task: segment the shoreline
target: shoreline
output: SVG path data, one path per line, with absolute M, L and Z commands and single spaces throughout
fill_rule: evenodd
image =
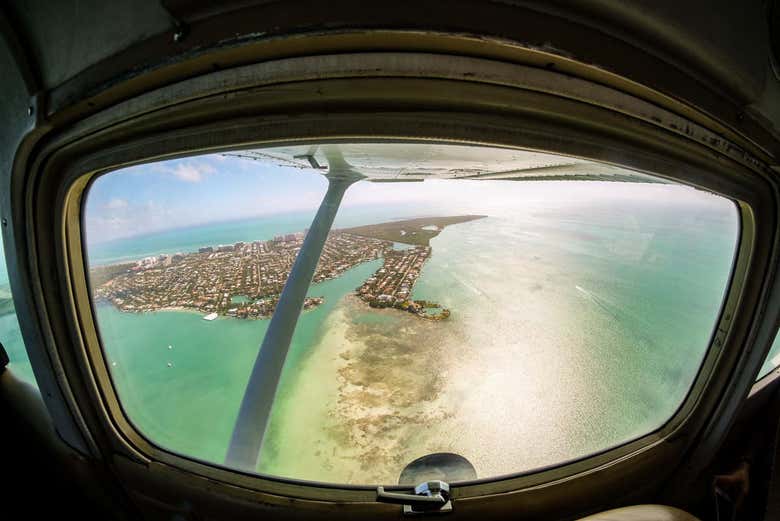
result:
M 140 314 L 163 312 L 180 312 L 199 315 L 202 317 L 208 316 L 211 312 L 205 312 L 192 308 L 184 306 L 169 306 L 145 310 L 124 310 L 110 302 L 102 301 L 95 304 L 110 307 L 122 313 L 135 314 L 142 315 Z M 213 321 L 220 319 L 253 320 L 270 320 L 273 315 L 252 317 L 240 317 L 227 314 L 219 314 Z M 300 314 L 316 310 L 322 303 L 311 307 L 302 309 Z M 324 297 L 316 297 L 322 299 L 324 304 Z M 0 316 L 4 315 L 0 312 Z
M 106 299 L 123 312 L 141 312 L 171 309 L 192 308 L 207 314 L 214 313 L 242 318 L 264 319 L 272 316 L 305 238 L 305 231 L 276 236 L 272 240 L 199 247 L 197 252 L 158 255 L 139 260 L 91 268 L 89 273 L 93 288 L 93 299 Z M 431 320 L 447 319 L 451 311 L 443 308 L 435 314 L 426 311 L 441 306 L 424 300 L 411 300 L 411 293 L 424 265 L 433 253 L 429 242 L 449 226 L 484 218 L 480 215 L 459 215 L 388 222 L 351 228 L 333 230 L 328 236 L 312 280 L 318 283 L 340 277 L 344 271 L 370 260 L 383 259 L 383 265 L 362 283 L 356 292 L 373 307 L 394 307 Z M 305 297 L 303 309 L 310 309 L 323 303 L 318 297 Z M 410 244 L 412 248 L 396 249 L 398 243 Z M 232 302 L 239 295 L 245 302 Z
M 419 436 L 452 416 L 452 411 L 446 405 L 445 382 L 443 378 L 448 369 L 442 366 L 437 354 L 446 337 L 443 324 L 435 321 L 424 321 L 392 310 L 372 309 L 370 315 L 379 316 L 379 320 L 361 321 L 369 309 L 355 294 L 347 294 L 339 302 L 325 324 L 324 335 L 299 363 L 294 381 L 290 382 L 280 423 L 274 432 L 285 432 L 295 438 L 295 455 L 287 454 L 283 446 L 274 448 L 273 470 L 283 475 L 319 480 L 338 480 L 346 483 L 385 482 L 396 477 L 406 463 L 428 452 L 428 444 L 415 443 Z M 398 331 L 413 338 L 414 342 L 400 342 L 396 336 Z M 312 409 L 312 399 L 319 405 Z M 312 423 L 312 416 L 321 419 Z

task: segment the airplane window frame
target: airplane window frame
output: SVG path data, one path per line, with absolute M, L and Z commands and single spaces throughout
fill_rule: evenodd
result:
M 603 464 L 638 449 L 646 448 L 652 445 L 656 438 L 663 438 L 674 431 L 685 419 L 685 413 L 690 411 L 692 396 L 702 392 L 703 374 L 712 363 L 713 347 L 717 335 L 713 335 L 713 342 L 708 348 L 697 375 L 684 401 L 662 427 L 645 435 L 614 447 L 607 448 L 600 452 L 540 469 L 536 469 L 503 476 L 493 476 L 459 484 L 460 489 L 476 487 L 517 478 L 525 478 L 551 472 L 558 474 L 563 468 L 590 460 L 597 460 Z M 737 289 L 742 281 L 737 280 L 738 264 L 745 259 L 747 245 L 752 242 L 752 237 L 746 237 L 746 213 L 737 201 L 732 201 L 735 205 L 739 221 L 737 225 L 738 233 L 732 269 L 715 331 L 722 329 L 722 319 L 729 302 L 735 299 Z M 155 448 L 154 454 L 167 453 L 184 460 L 190 460 L 199 464 L 222 469 L 230 473 L 246 474 L 239 469 L 232 468 L 177 452 L 169 448 L 163 448 L 136 429 L 124 409 L 112 382 L 109 386 L 113 405 L 122 415 L 123 430 L 128 429 L 136 436 Z M 249 474 L 260 479 L 297 485 L 312 486 L 330 489 L 338 488 L 350 490 L 375 490 L 375 485 L 357 485 L 320 482 L 271 475 Z M 86 195 L 92 183 L 102 175 L 117 171 L 110 169 L 89 176 L 86 185 L 75 189 Z M 107 381 L 112 381 L 102 346 L 98 346 L 93 363 L 102 362 L 106 370 Z M 78 208 L 82 234 L 83 234 L 84 205 Z M 89 298 L 90 309 L 94 318 L 94 302 Z M 82 253 L 79 257 L 86 257 L 86 250 L 81 245 Z M 89 295 L 91 295 L 90 286 L 87 279 L 86 286 Z M 254 143 L 252 148 L 261 146 L 266 143 Z M 86 274 L 86 261 L 82 260 L 83 266 Z M 548 476 L 544 476 L 541 482 L 548 480 Z M 532 481 L 528 486 L 540 484 Z M 231 147 L 223 150 L 235 150 Z M 84 243 L 82 235 L 80 243 Z M 263 340 L 259 337 L 258 344 Z M 591 469 L 597 465 L 591 464 Z
M 120 404 L 106 380 L 106 369 L 96 332 L 86 280 L 81 241 L 81 196 L 94 176 L 131 164 L 193 154 L 273 144 L 361 138 L 396 140 L 435 139 L 540 149 L 544 139 L 556 145 L 548 150 L 603 162 L 606 149 L 618 165 L 668 177 L 674 171 L 675 179 L 713 189 L 738 201 L 741 217 L 738 250 L 718 327 L 694 385 L 682 406 L 663 428 L 639 439 L 586 458 L 527 473 L 478 481 L 455 489 L 454 498 L 477 498 L 500 492 L 517 491 L 560 480 L 588 479 L 588 487 L 609 481 L 603 470 L 618 467 L 629 459 L 648 460 L 650 451 L 671 461 L 679 449 L 663 442 L 677 438 L 689 441 L 682 427 L 692 422 L 691 417 L 713 398 L 702 395 L 724 371 L 742 359 L 739 348 L 728 352 L 723 347 L 745 331 L 736 332 L 736 312 L 743 326 L 751 323 L 743 316 L 751 307 L 737 305 L 750 290 L 750 270 L 766 260 L 766 255 L 755 255 L 762 222 L 771 222 L 771 199 L 767 202 L 761 175 L 735 160 L 709 157 L 709 153 L 663 131 L 649 132 L 636 118 L 612 117 L 614 122 L 634 132 L 623 141 L 585 137 L 576 129 L 566 128 L 567 141 L 543 125 L 527 133 L 495 124 L 496 112 L 469 113 L 462 108 L 460 113 L 420 119 L 421 111 L 395 112 L 379 116 L 358 111 L 333 117 L 307 114 L 296 120 L 282 113 L 295 105 L 295 100 L 275 100 L 277 111 L 259 121 L 248 121 L 225 109 L 225 102 L 206 95 L 195 102 L 202 110 L 222 107 L 224 119 L 197 125 L 175 105 L 167 111 L 178 111 L 178 118 L 167 118 L 166 110 L 152 111 L 120 130 L 123 119 L 99 114 L 70 134 L 51 144 L 44 165 L 41 157 L 36 170 L 45 200 L 54 204 L 41 207 L 40 212 L 54 216 L 52 229 L 37 215 L 38 245 L 54 236 L 51 259 L 43 262 L 65 281 L 65 324 L 57 333 L 79 347 L 71 353 L 84 375 L 79 395 L 85 398 L 95 417 L 92 424 L 102 426 L 104 447 L 138 461 L 153 462 L 260 492 L 312 500 L 373 502 L 373 487 L 326 484 L 251 475 L 186 458 L 149 446 L 123 417 Z M 366 82 L 351 80 L 349 85 L 323 80 L 303 82 L 295 95 L 311 96 L 324 86 L 344 95 L 353 94 Z M 441 80 L 400 80 L 407 90 L 399 94 L 412 96 L 411 90 L 423 83 L 429 88 L 441 88 Z M 538 93 L 515 92 L 522 101 L 517 112 L 539 98 Z M 615 115 L 613 111 L 593 105 L 578 108 L 580 113 Z M 479 84 L 482 102 L 504 87 Z M 280 83 L 268 85 L 260 100 L 266 103 Z M 512 123 L 535 121 L 527 113 L 510 118 Z M 570 101 L 545 107 L 553 115 Z M 463 127 L 463 115 L 469 114 L 469 127 Z M 152 106 L 160 101 L 160 96 L 147 100 Z M 597 123 L 599 118 L 587 119 L 580 123 Z M 687 145 L 682 152 L 676 147 Z

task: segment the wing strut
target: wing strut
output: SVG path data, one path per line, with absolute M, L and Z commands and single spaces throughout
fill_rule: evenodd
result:
M 259 351 L 244 394 L 224 464 L 230 467 L 256 473 L 261 449 L 281 375 L 295 328 L 324 245 L 344 194 L 348 187 L 364 176 L 354 171 L 344 159 L 336 146 L 323 147 L 329 164 L 328 177 L 328 189 L 299 251 L 280 297 Z

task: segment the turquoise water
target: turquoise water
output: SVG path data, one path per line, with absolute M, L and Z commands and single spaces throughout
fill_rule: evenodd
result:
M 0 341 L 8 354 L 10 362 L 8 367 L 22 380 L 36 386 L 35 380 L 22 338 L 16 315 L 13 310 L 3 247 L 2 240 L 0 240 Z
M 163 253 L 192 252 L 203 246 L 271 239 L 275 236 L 302 231 L 309 226 L 314 215 L 314 211 L 301 211 L 226 222 L 212 223 L 187 228 L 183 228 L 93 244 L 89 244 L 89 260 L 92 265 L 106 264 L 134 260 Z M 347 227 L 415 217 L 420 213 L 416 206 L 400 204 L 378 209 L 374 207 L 359 207 L 343 208 L 334 223 L 334 227 Z
M 729 277 L 737 233 L 736 212 L 727 206 L 691 208 L 614 203 L 609 207 L 488 218 L 448 228 L 432 241 L 433 254 L 413 292 L 413 298 L 432 299 L 451 310 L 465 342 L 480 350 L 458 371 L 465 385 L 453 385 L 450 392 L 467 395 L 457 407 L 474 408 L 463 416 L 481 416 L 485 395 L 503 404 L 499 411 L 492 408 L 493 421 L 504 426 L 505 436 L 477 431 L 482 438 L 508 450 L 487 454 L 477 441 L 461 453 L 473 461 L 492 461 L 492 468 L 506 468 L 499 459 L 541 466 L 619 444 L 660 427 L 682 402 L 698 370 L 709 341 Z M 535 427 L 530 429 L 517 418 L 533 419 Z M 497 368 L 487 377 L 484 367 Z M 551 451 L 539 458 L 539 451 Z
M 495 208 L 487 218 L 451 226 L 430 242 L 434 251 L 415 287 L 412 297 L 434 301 L 453 311 L 449 320 L 433 323 L 390 310 L 380 313 L 344 300 L 381 264 L 379 260 L 354 268 L 341 277 L 312 287 L 310 296 L 325 296 L 325 304 L 301 316 L 281 383 L 259 469 L 267 473 L 313 480 L 360 483 L 393 482 L 405 462 L 430 452 L 446 450 L 462 454 L 474 463 L 480 477 L 505 474 L 560 462 L 613 446 L 659 428 L 682 402 L 704 356 L 728 280 L 737 234 L 736 211 L 730 203 L 712 198 L 689 205 L 683 195 L 677 202 L 636 201 L 521 211 Z M 207 323 L 197 313 L 165 312 L 136 315 L 101 306 L 98 312 L 102 338 L 127 415 L 149 439 L 168 449 L 209 461 L 222 462 L 252 363 L 268 322 L 223 318 Z M 387 354 L 417 349 L 425 349 L 414 356 Z
M 487 218 L 451 226 L 431 241 L 433 253 L 414 289 L 413 297 L 437 302 L 453 312 L 447 321 L 426 321 L 392 310 L 374 311 L 348 297 L 381 263 L 381 259 L 355 267 L 338 278 L 313 286 L 308 295 L 325 297 L 324 304 L 302 314 L 285 368 L 261 459 L 262 472 L 297 478 L 350 483 L 393 483 L 405 463 L 428 452 L 452 451 L 472 460 L 482 478 L 558 463 L 613 446 L 649 432 L 664 423 L 683 400 L 705 353 L 728 279 L 738 229 L 736 210 L 729 202 L 686 189 L 644 188 L 663 192 L 657 198 L 617 196 L 590 203 L 559 198 L 491 206 L 480 200 L 443 207 L 405 205 L 343 210 L 336 226 L 367 224 L 426 214 L 487 214 Z M 128 418 L 152 443 L 181 454 L 216 463 L 223 461 L 245 385 L 269 321 L 219 318 L 211 323 L 195 312 L 122 313 L 109 306 L 97 307 L 101 337 L 116 389 Z M 182 229 L 90 246 L 90 261 L 95 264 L 195 249 L 201 246 L 271 238 L 308 227 L 311 212 Z M 13 315 L 0 316 L 0 336 L 20 371 L 31 376 Z
M 119 392 L 124 410 L 136 427 L 153 443 L 176 452 L 215 462 L 223 461 L 243 393 L 260 344 L 268 326 L 269 320 L 246 320 L 221 317 L 213 321 L 205 321 L 199 313 L 169 311 L 143 314 L 124 313 L 104 304 L 97 309 L 100 332 L 114 383 Z M 280 402 L 296 379 L 294 368 L 320 333 L 324 318 L 338 303 L 343 295 L 350 292 L 378 268 L 382 260 L 375 260 L 348 270 L 341 277 L 314 285 L 309 292 L 309 296 L 325 296 L 324 304 L 301 315 L 290 350 L 279 391 Z M 272 418 L 266 443 L 263 470 L 273 473 L 273 453 L 278 442 Z
M 212 223 L 194 227 L 171 230 L 125 239 L 121 239 L 90 245 L 89 250 L 89 260 L 94 265 L 132 260 L 163 253 L 192 252 L 203 246 L 223 244 L 233 244 L 240 241 L 268 240 L 277 235 L 296 232 L 308 227 L 312 218 L 312 212 L 298 212 L 268 217 L 228 222 Z
M 201 246 L 270 239 L 277 235 L 300 231 L 308 227 L 313 216 L 313 211 L 296 212 L 234 221 L 212 223 L 188 228 L 171 230 L 135 237 L 121 239 L 89 245 L 89 263 L 95 265 L 128 261 L 158 254 L 195 251 Z M 0 339 L 11 360 L 10 366 L 21 379 L 35 385 L 35 381 L 18 325 L 15 313 L 0 314 Z M 343 227 L 419 216 L 419 208 L 409 205 L 397 204 L 379 211 L 374 207 L 367 208 L 358 206 L 342 209 L 333 226 Z M 2 243 L 0 240 L 0 300 L 10 299 L 10 291 Z
M 8 367 L 13 371 L 16 376 L 32 385 L 36 385 L 35 380 L 19 327 L 16 315 L 13 312 L 0 316 L 0 339 L 9 357 L 10 363 Z

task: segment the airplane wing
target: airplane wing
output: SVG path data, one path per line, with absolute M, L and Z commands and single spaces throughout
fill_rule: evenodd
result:
M 658 178 L 596 162 L 552 154 L 505 148 L 428 143 L 367 143 L 359 144 L 299 145 L 229 152 L 222 155 L 244 159 L 270 162 L 277 165 L 319 171 L 326 175 L 329 170 L 358 172 L 369 182 L 407 182 L 433 179 L 528 180 L 589 180 L 652 183 L 660 182 Z

